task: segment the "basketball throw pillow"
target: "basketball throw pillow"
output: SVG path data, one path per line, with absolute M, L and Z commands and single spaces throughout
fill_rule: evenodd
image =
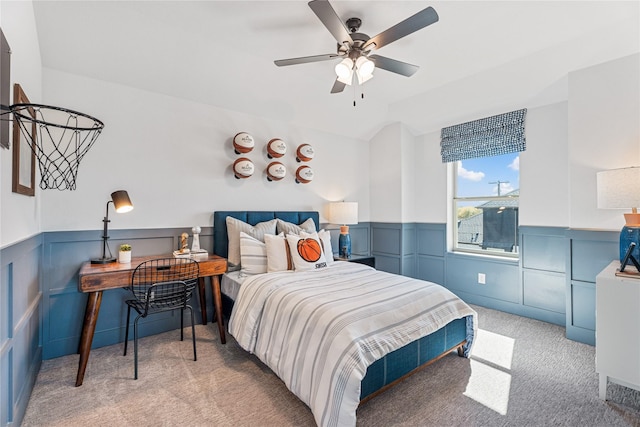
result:
M 289 234 L 286 237 L 290 250 L 290 254 L 296 271 L 310 271 L 322 269 L 328 266 L 324 252 L 322 247 L 322 243 L 317 233 L 306 234 L 303 236 Z

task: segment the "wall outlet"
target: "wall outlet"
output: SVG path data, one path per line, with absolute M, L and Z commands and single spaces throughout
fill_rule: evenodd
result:
M 486 277 L 484 273 L 478 273 L 478 283 L 483 285 L 486 284 Z

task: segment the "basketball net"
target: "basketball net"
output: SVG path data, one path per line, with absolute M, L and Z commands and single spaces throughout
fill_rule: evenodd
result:
M 16 123 L 18 123 L 22 134 L 37 157 L 41 179 L 39 185 L 41 189 L 75 190 L 80 161 L 92 146 L 104 127 L 103 122 L 88 115 L 63 108 L 37 104 L 15 104 L 10 107 Z

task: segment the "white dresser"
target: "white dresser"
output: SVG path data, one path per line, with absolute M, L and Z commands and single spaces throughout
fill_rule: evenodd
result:
M 640 391 L 640 278 L 619 277 L 615 275 L 617 269 L 620 265 L 620 261 L 614 261 L 596 276 L 596 371 L 599 375 L 599 395 L 601 399 L 606 400 L 606 389 L 608 381 L 614 382 Z M 633 266 L 627 266 L 625 270 L 636 271 Z

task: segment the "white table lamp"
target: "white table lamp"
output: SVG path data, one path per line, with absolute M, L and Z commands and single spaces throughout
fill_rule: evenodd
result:
M 637 210 L 640 205 L 640 167 L 629 167 L 625 168 L 597 172 L 597 207 L 603 209 L 631 209 L 631 213 L 625 213 L 625 226 L 622 228 L 620 236 L 620 256 L 621 262 L 631 242 L 635 242 L 637 246 L 634 250 L 634 257 L 638 258 L 639 254 L 640 238 L 640 215 Z

